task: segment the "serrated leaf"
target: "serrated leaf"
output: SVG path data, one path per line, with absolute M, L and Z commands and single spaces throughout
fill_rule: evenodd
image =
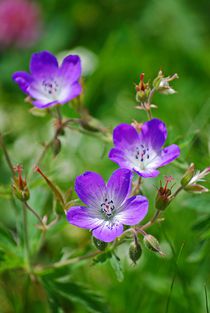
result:
M 121 265 L 119 257 L 115 254 L 113 252 L 111 259 L 110 258 L 110 263 L 113 269 L 114 270 L 118 281 L 121 282 L 124 280 L 124 276 Z
M 110 251 L 103 253 L 98 255 L 98 256 L 93 259 L 93 263 L 94 265 L 99 263 L 103 263 L 105 262 L 112 257 L 112 255 Z

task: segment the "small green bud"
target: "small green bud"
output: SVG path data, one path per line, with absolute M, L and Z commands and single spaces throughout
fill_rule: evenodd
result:
M 104 251 L 106 248 L 108 244 L 108 243 L 102 241 L 98 239 L 93 236 L 93 242 L 97 249 L 101 251 Z
M 190 181 L 194 175 L 195 171 L 195 167 L 193 163 L 192 163 L 187 170 L 183 176 L 181 180 L 181 184 L 183 187 L 187 186 Z
M 61 149 L 61 142 L 59 138 L 55 138 L 52 145 L 53 152 L 54 156 L 57 156 L 59 153 Z
M 150 250 L 163 256 L 164 254 L 161 250 L 160 245 L 157 239 L 153 236 L 149 234 L 148 234 L 144 236 L 144 243 L 146 247 Z
M 142 249 L 138 241 L 136 240 L 130 244 L 129 251 L 129 256 L 131 260 L 132 260 L 135 265 L 137 260 L 138 261 L 140 258 L 142 254 Z
M 209 190 L 203 186 L 199 184 L 195 184 L 187 186 L 184 188 L 185 191 L 193 193 L 201 193 L 208 192 Z

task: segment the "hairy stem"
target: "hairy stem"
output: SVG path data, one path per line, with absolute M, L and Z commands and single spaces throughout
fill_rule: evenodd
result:
M 141 231 L 146 229 L 153 225 L 157 220 L 159 218 L 161 211 L 157 210 L 154 215 L 151 219 L 150 221 L 143 225 L 137 228 L 136 228 L 138 232 L 142 232 Z

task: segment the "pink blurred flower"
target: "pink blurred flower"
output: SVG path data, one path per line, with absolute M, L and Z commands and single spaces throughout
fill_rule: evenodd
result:
M 39 7 L 35 3 L 24 0 L 0 0 L 0 45 L 3 47 L 13 46 L 22 47 L 27 47 L 32 45 L 38 39 L 40 32 L 40 12 Z

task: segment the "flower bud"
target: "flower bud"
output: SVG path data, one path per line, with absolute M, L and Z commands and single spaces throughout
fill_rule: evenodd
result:
M 181 180 L 181 184 L 183 187 L 187 186 L 190 181 L 192 178 L 195 172 L 195 167 L 193 163 L 192 163 L 187 170 L 183 176 Z
M 143 72 L 140 76 L 140 81 L 138 85 L 136 85 L 136 101 L 142 103 L 147 102 L 151 89 L 149 85 L 149 83 L 144 83 L 144 74 Z
M 107 242 L 104 242 L 98 239 L 93 236 L 93 242 L 97 249 L 101 251 L 104 251 L 106 248 L 108 244 Z
M 55 138 L 53 141 L 52 147 L 54 156 L 57 156 L 59 153 L 61 149 L 61 142 L 59 138 Z
M 144 236 L 144 243 L 146 247 L 150 250 L 163 256 L 164 256 L 164 254 L 161 250 L 160 245 L 157 239 L 153 236 L 149 234 L 148 234 Z
M 136 240 L 130 244 L 129 251 L 129 256 L 131 260 L 132 260 L 135 265 L 137 260 L 138 261 L 140 258 L 142 254 L 142 249 L 138 241 Z
M 22 166 L 18 165 L 15 168 L 14 166 L 14 171 L 18 173 L 18 176 L 13 178 L 12 187 L 13 192 L 16 197 L 17 198 L 22 201 L 27 201 L 30 197 L 30 193 L 28 188 L 27 183 L 25 179 L 23 179 L 22 174 Z
M 203 186 L 199 184 L 193 184 L 195 185 L 190 185 L 185 187 L 185 191 L 187 191 L 193 193 L 199 193 L 208 192 L 209 190 Z

